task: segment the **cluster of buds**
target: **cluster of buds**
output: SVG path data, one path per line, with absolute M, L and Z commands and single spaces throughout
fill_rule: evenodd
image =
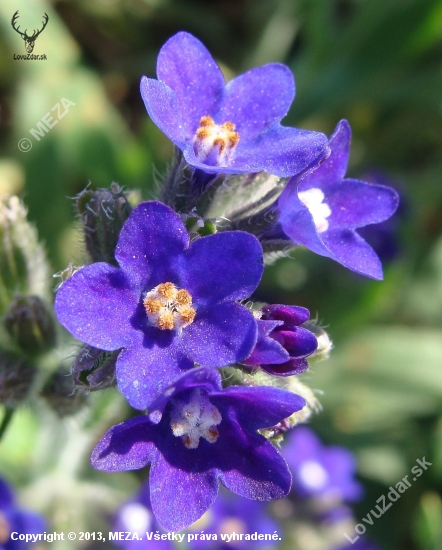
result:
M 4 432 L 14 410 L 30 399 L 34 394 L 45 398 L 52 409 L 59 415 L 74 414 L 84 402 L 84 396 L 76 395 L 72 377 L 69 379 L 61 373 L 61 366 L 46 380 L 45 369 L 40 368 L 43 362 L 48 363 L 47 356 L 56 349 L 57 341 L 57 330 L 51 304 L 50 272 L 43 247 L 38 240 L 37 232 L 27 219 L 27 211 L 17 196 L 0 199 L 0 309 L 1 319 L 0 340 L 0 405 L 4 406 L 6 412 L 0 427 L 0 432 Z M 59 361 L 57 357 L 52 357 L 48 362 L 53 364 Z

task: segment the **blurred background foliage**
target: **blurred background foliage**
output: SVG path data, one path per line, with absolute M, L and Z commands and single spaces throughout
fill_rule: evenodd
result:
M 295 75 L 298 95 L 284 123 L 330 133 L 340 118 L 348 118 L 353 129 L 350 175 L 357 178 L 372 173 L 396 187 L 402 198 L 402 208 L 384 234 L 372 235 L 384 260 L 385 280 L 381 283 L 365 280 L 332 261 L 300 250 L 268 267 L 257 297 L 268 302 L 305 305 L 327 330 L 336 345 L 329 361 L 313 365 L 304 380 L 317 391 L 324 409 L 311 423 L 326 443 L 345 445 L 356 453 L 367 496 L 355 511 L 360 519 L 374 506 L 377 498 L 409 472 L 416 459 L 424 457 L 433 464 L 403 497 L 366 532 L 385 549 L 436 550 L 442 548 L 442 229 L 442 0 L 161 0 L 1 0 L 0 5 L 0 194 L 20 193 L 46 247 L 53 272 L 63 269 L 71 259 L 78 266 L 84 261 L 70 199 L 86 186 L 107 187 L 113 180 L 126 188 L 137 188 L 147 200 L 171 158 L 172 147 L 147 116 L 139 92 L 140 75 L 155 77 L 155 58 L 162 44 L 175 32 L 186 29 L 202 40 L 219 62 L 228 79 L 256 65 L 274 61 L 288 63 Z M 40 506 L 48 486 L 59 481 L 60 498 L 71 498 L 69 513 L 58 522 L 70 531 L 81 522 L 74 513 L 79 484 L 67 482 L 66 471 L 83 473 L 85 492 L 108 502 L 109 509 L 119 500 L 115 495 L 128 495 L 127 477 L 85 472 L 90 447 L 100 434 L 97 429 L 87 439 L 81 427 L 83 420 L 60 421 L 55 433 L 48 434 L 44 414 L 37 420 L 27 408 L 17 418 L 0 448 L 0 468 L 19 484 L 29 480 L 34 467 L 44 472 L 36 457 L 48 440 L 66 440 L 69 445 L 50 480 L 41 475 L 24 497 Z M 38 39 L 33 53 L 47 55 L 47 61 L 14 61 L 13 54 L 25 54 L 24 43 L 11 26 L 11 16 L 19 9 L 21 28 L 35 28 L 46 11 L 50 23 Z M 54 128 L 38 140 L 29 133 L 49 111 L 55 119 L 62 97 L 74 103 Z M 126 405 L 115 406 L 116 392 L 109 390 L 94 400 L 94 415 L 113 420 Z M 18 150 L 19 139 L 30 138 L 33 147 L 28 153 Z M 83 464 L 72 463 L 72 456 L 84 445 Z M 37 441 L 37 425 L 45 434 Z

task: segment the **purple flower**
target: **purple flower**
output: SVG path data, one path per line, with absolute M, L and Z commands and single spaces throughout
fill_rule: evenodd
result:
M 197 533 L 202 531 L 217 535 L 217 542 L 211 542 L 210 550 L 249 550 L 252 544 L 254 548 L 264 547 L 268 550 L 278 545 L 279 541 L 260 540 L 252 541 L 238 540 L 222 541 L 220 534 L 232 535 L 233 534 L 242 535 L 255 533 L 272 535 L 280 531 L 279 525 L 269 514 L 265 503 L 254 500 L 245 499 L 221 490 L 214 504 L 198 522 L 190 527 L 188 531 Z M 196 539 L 188 544 L 189 550 L 207 550 L 207 540 Z
M 335 446 L 324 446 L 312 430 L 306 427 L 298 427 L 292 431 L 287 444 L 283 446 L 282 452 L 288 463 L 293 475 L 293 485 L 292 490 L 295 495 L 305 498 L 310 497 L 333 500 L 339 503 L 343 501 L 353 502 L 359 500 L 362 495 L 362 487 L 354 478 L 356 470 L 356 462 L 351 452 L 344 448 Z
M 225 232 L 200 238 L 190 244 L 188 232 L 177 214 L 160 202 L 146 202 L 135 208 L 121 231 L 115 255 L 119 268 L 100 262 L 82 268 L 63 284 L 57 294 L 55 308 L 59 320 L 75 337 L 99 349 L 111 351 L 123 348 L 117 359 L 116 374 L 118 387 L 133 407 L 143 410 L 171 382 L 196 362 L 201 366 L 220 367 L 245 359 L 252 351 L 257 339 L 257 326 L 252 314 L 244 307 L 236 302 L 249 296 L 259 283 L 263 269 L 262 250 L 257 238 L 244 232 Z
M 43 517 L 34 512 L 22 509 L 18 507 L 15 501 L 14 495 L 9 485 L 0 477 L 0 550 L 24 550 L 29 547 L 32 543 L 20 540 L 13 540 L 11 535 L 14 533 L 14 538 L 17 539 L 19 534 L 35 534 L 44 533 L 46 527 L 46 523 Z
M 119 509 L 113 527 L 114 532 L 126 532 L 130 533 L 130 540 L 116 542 L 117 545 L 125 550 L 141 550 L 145 549 L 154 550 L 174 550 L 175 546 L 171 539 L 158 540 L 152 537 L 150 541 L 147 537 L 145 533 L 157 533 L 161 536 L 166 534 L 161 528 L 154 517 L 151 506 L 148 489 L 148 484 L 143 484 L 138 494 L 133 498 L 124 503 Z
M 141 82 L 141 93 L 148 112 L 153 121 L 183 153 L 188 164 L 209 173 L 252 173 L 264 170 L 277 176 L 290 176 L 298 173 L 323 156 L 327 150 L 327 140 L 324 134 L 280 126 L 280 121 L 287 113 L 294 98 L 295 88 L 292 72 L 285 65 L 274 63 L 253 69 L 226 84 L 221 71 L 208 51 L 198 39 L 188 33 L 180 32 L 168 40 L 159 53 L 157 64 L 157 80 L 144 77 Z
M 220 374 L 214 369 L 198 368 L 182 375 L 150 407 L 149 416 L 138 416 L 111 428 L 92 452 L 91 463 L 96 468 L 110 472 L 143 468 L 150 463 L 150 497 L 153 511 L 160 525 L 171 531 L 183 529 L 198 519 L 214 502 L 218 492 L 218 478 L 227 489 L 249 499 L 268 500 L 284 497 L 290 489 L 291 476 L 286 463 L 273 445 L 256 431 L 261 428 L 270 427 L 305 406 L 304 398 L 278 388 L 232 386 L 222 391 Z
M 258 340 L 252 354 L 243 362 L 248 365 L 258 365 L 271 374 L 286 376 L 303 373 L 308 367 L 306 357 L 312 354 L 317 348 L 317 340 L 314 334 L 300 325 L 308 320 L 310 315 L 309 311 L 305 308 L 297 306 L 277 305 L 272 305 L 262 308 L 262 315 L 258 322 Z
M 331 155 L 315 169 L 290 179 L 278 201 L 279 223 L 284 233 L 296 244 L 305 246 L 316 253 L 333 259 L 351 270 L 375 279 L 383 279 L 382 267 L 379 259 L 374 251 L 355 230 L 364 226 L 381 222 L 389 218 L 396 210 L 399 200 L 397 193 L 390 187 L 368 183 L 353 179 L 344 179 L 348 161 L 351 136 L 351 131 L 347 120 L 341 120 L 330 140 Z

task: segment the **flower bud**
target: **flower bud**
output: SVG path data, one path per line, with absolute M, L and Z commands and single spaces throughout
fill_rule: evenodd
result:
M 245 365 L 253 366 L 258 365 L 271 374 L 279 376 L 287 376 L 304 372 L 308 367 L 307 357 L 311 355 L 317 348 L 317 340 L 314 334 L 302 326 L 308 319 L 310 315 L 309 311 L 305 308 L 297 306 L 290 306 L 279 304 L 264 306 L 260 312 L 256 312 L 258 328 L 258 338 L 255 348 L 250 356 L 244 361 Z
M 330 337 L 326 331 L 321 327 L 317 325 L 312 321 L 307 321 L 304 325 L 307 329 L 313 332 L 317 338 L 318 346 L 314 353 L 311 355 L 310 359 L 312 363 L 324 360 L 329 358 L 331 351 L 333 347 L 333 343 Z
M 19 295 L 14 298 L 6 315 L 4 321 L 5 327 L 7 331 L 16 345 L 27 354 L 34 355 L 45 352 L 54 347 L 56 338 L 55 325 L 51 315 L 43 301 L 38 296 L 31 296 Z
M 18 292 L 25 294 L 34 294 L 42 296 L 47 296 L 49 290 L 48 285 L 48 269 L 43 248 L 38 241 L 36 230 L 27 220 L 27 211 L 16 195 L 0 201 L 0 314 L 4 313 L 13 297 Z
M 123 190 L 114 182 L 109 189 L 90 190 L 86 189 L 77 196 L 76 206 L 82 220 L 86 248 L 93 262 L 105 262 L 117 265 L 114 254 L 120 231 L 124 223 L 127 219 L 132 209 Z
M 75 384 L 86 391 L 95 391 L 114 386 L 116 384 L 115 375 L 115 368 L 116 360 L 119 354 L 119 350 L 115 352 L 110 352 L 101 350 L 85 344 L 80 350 L 72 366 Z
M 14 408 L 26 400 L 32 387 L 37 370 L 35 366 L 22 357 L 15 353 L 6 351 L 0 352 L 0 403 L 10 408 Z
M 60 368 L 52 374 L 46 382 L 41 393 L 42 396 L 59 417 L 71 416 L 75 414 L 83 408 L 86 403 L 87 395 L 81 390 L 75 387 L 74 379 L 72 374 L 64 368 Z

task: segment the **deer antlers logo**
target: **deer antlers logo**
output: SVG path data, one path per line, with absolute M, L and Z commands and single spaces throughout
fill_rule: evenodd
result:
M 27 29 L 23 32 L 19 31 L 20 27 L 16 26 L 19 15 L 19 11 L 17 10 L 12 17 L 11 24 L 14 30 L 22 37 L 25 42 L 25 47 L 28 54 L 32 53 L 35 45 L 35 42 L 38 37 L 45 28 L 49 20 L 49 16 L 45 13 L 43 17 L 43 27 L 38 31 L 34 29 L 34 33 L 30 36 L 27 35 Z

